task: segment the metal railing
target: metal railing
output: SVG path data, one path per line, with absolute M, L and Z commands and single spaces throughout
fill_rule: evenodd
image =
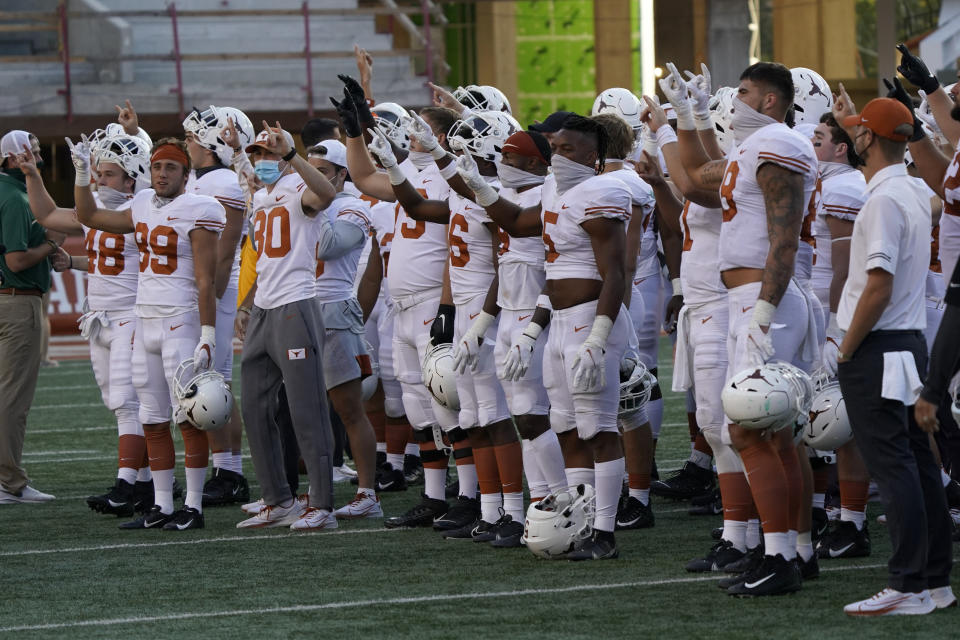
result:
M 58 35 L 58 55 L 28 55 L 0 56 L 0 64 L 62 61 L 64 73 L 64 86 L 56 92 L 64 97 L 67 122 L 73 120 L 73 99 L 71 77 L 71 63 L 86 62 L 87 58 L 71 55 L 69 20 L 99 18 L 167 18 L 171 21 L 172 47 L 170 54 L 126 54 L 110 59 L 116 62 L 158 60 L 170 60 L 175 66 L 176 86 L 169 90 L 177 95 L 180 119 L 185 117 L 182 62 L 221 60 L 268 59 L 301 59 L 305 61 L 307 112 L 312 118 L 314 108 L 312 66 L 312 59 L 353 58 L 354 50 L 312 51 L 310 36 L 310 19 L 316 17 L 355 16 L 391 16 L 422 48 L 397 48 L 367 51 L 374 57 L 396 56 L 423 57 L 427 79 L 434 82 L 435 63 L 444 75 L 449 70 L 441 51 L 435 44 L 431 32 L 433 23 L 442 26 L 447 22 L 440 8 L 431 0 L 420 0 L 420 7 L 398 6 L 394 0 L 379 0 L 384 5 L 348 9 L 338 8 L 311 8 L 306 0 L 296 9 L 216 10 L 179 10 L 175 1 L 162 10 L 68 11 L 66 0 L 60 0 L 55 13 L 35 11 L 0 11 L 0 33 L 12 33 L 56 31 Z M 305 40 L 302 51 L 243 53 L 186 53 L 181 50 L 178 26 L 180 21 L 196 18 L 286 17 L 299 16 L 303 19 Z M 423 22 L 422 28 L 412 21 L 410 15 L 420 16 Z

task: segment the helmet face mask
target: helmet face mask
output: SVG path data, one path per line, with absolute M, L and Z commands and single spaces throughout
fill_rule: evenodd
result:
M 629 378 L 620 384 L 620 390 L 619 415 L 626 415 L 641 408 L 649 401 L 654 388 L 657 383 L 657 379 L 645 366 L 642 362 L 637 361 Z
M 452 149 L 460 149 L 476 157 L 492 162 L 497 162 L 501 159 L 502 148 L 507 138 L 520 129 L 519 125 L 510 115 L 503 112 L 487 111 L 472 114 L 465 120 L 458 120 L 451 128 L 447 136 L 448 143 Z
M 253 125 L 244 113 L 238 109 L 231 107 L 218 107 L 210 105 L 208 109 L 201 111 L 195 107 L 182 123 L 185 132 L 191 133 L 199 145 L 214 153 L 221 164 L 228 167 L 234 152 L 233 148 L 222 139 L 221 132 L 232 120 L 237 134 L 240 138 L 240 147 L 244 148 L 253 141 L 255 136 Z

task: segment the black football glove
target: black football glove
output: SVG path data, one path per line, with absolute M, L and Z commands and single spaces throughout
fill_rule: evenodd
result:
M 914 129 L 909 141 L 914 142 L 922 139 L 925 135 L 922 125 L 922 123 L 916 115 L 914 106 L 911 98 L 902 85 L 898 78 L 894 78 L 892 83 L 884 77 L 883 82 L 888 90 L 887 97 L 897 100 L 909 110 L 913 119 L 913 125 Z
M 438 308 L 437 314 L 431 326 L 430 331 L 431 344 L 434 346 L 447 343 L 452 343 L 454 330 L 455 306 L 447 304 L 440 304 Z
M 910 53 L 905 44 L 902 43 L 897 46 L 897 50 L 902 53 L 901 62 L 897 69 L 902 75 L 914 85 L 928 94 L 935 92 L 940 87 L 940 83 L 935 75 L 931 73 L 922 59 Z
M 356 108 L 353 101 L 345 88 L 344 93 L 344 98 L 338 102 L 335 98 L 330 97 L 331 102 L 335 108 L 337 112 L 346 136 L 350 138 L 362 137 L 362 132 Z
M 355 106 L 358 115 L 359 121 L 363 129 L 370 129 L 375 127 L 375 122 L 365 95 L 363 88 L 355 79 L 348 75 L 342 74 L 338 74 L 338 78 L 345 84 L 345 94 L 349 94 Z

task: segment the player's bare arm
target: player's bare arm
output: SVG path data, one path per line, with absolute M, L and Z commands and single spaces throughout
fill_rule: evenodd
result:
M 383 273 L 383 264 L 380 252 L 379 243 L 376 237 L 371 237 L 371 247 L 366 266 L 357 289 L 357 298 L 362 310 L 364 323 L 366 322 L 375 306 L 380 293 Z
M 764 300 L 775 306 L 779 304 L 794 274 L 795 259 L 805 207 L 802 175 L 771 163 L 766 163 L 757 170 L 757 181 L 764 195 L 770 246 L 763 273 L 761 289 L 759 299 Z
M 245 222 L 245 218 L 242 210 L 224 205 L 226 216 L 226 222 L 225 227 L 218 240 L 216 272 L 215 277 L 215 288 L 217 300 L 221 298 L 229 284 L 236 251 L 242 235 Z
M 626 250 L 626 234 L 623 227 L 623 223 L 618 220 L 600 218 L 586 221 L 581 226 L 589 234 L 599 273 L 603 279 L 598 300 L 597 316 L 603 315 L 615 321 L 622 304 L 626 280 L 623 256 Z
M 58 207 L 52 197 L 46 189 L 30 147 L 25 145 L 22 153 L 17 155 L 18 166 L 25 175 L 27 191 L 31 211 L 38 222 L 45 228 L 75 236 L 83 235 L 82 228 L 76 217 L 74 210 L 66 208 Z
M 198 293 L 198 301 L 201 325 L 215 326 L 216 318 L 216 297 L 215 278 L 217 259 L 217 232 L 198 228 L 190 231 L 190 239 L 194 260 L 194 272 Z
M 493 316 L 497 316 L 501 310 L 497 303 L 499 287 L 499 238 L 497 225 L 493 223 L 485 223 L 485 227 L 491 236 L 492 262 L 496 275 L 492 280 L 484 301 L 483 307 L 483 311 Z
M 68 137 L 66 141 L 71 154 L 76 173 L 74 190 L 77 218 L 84 225 L 113 233 L 124 234 L 133 232 L 134 228 L 131 209 L 119 211 L 98 208 L 90 188 L 90 165 L 91 147 L 85 136 L 81 136 L 81 142 L 75 145 Z

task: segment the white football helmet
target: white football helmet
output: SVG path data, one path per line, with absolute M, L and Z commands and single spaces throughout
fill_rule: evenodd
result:
M 503 145 L 508 137 L 522 128 L 516 120 L 508 113 L 495 111 L 484 111 L 470 114 L 466 120 L 457 120 L 447 134 L 448 143 L 452 149 L 460 149 L 474 156 L 492 162 L 500 161 Z
M 151 182 L 150 169 L 150 148 L 142 138 L 121 133 L 113 136 L 107 135 L 99 136 L 92 153 L 94 163 L 114 163 L 121 167 L 126 174 L 135 180 L 135 192 L 150 186 Z
M 454 98 L 473 111 L 502 111 L 510 113 L 511 111 L 509 102 L 503 92 L 495 87 L 487 85 L 471 85 L 458 87 L 452 93 Z
M 837 380 L 829 378 L 825 373 L 821 373 L 815 379 L 815 393 L 810 411 L 810 417 L 809 424 L 805 426 L 802 433 L 804 442 L 813 449 L 825 451 L 832 451 L 844 445 L 852 439 L 853 435 L 842 394 Z
M 431 348 L 425 356 L 422 368 L 422 377 L 423 383 L 441 406 L 453 411 L 458 411 L 460 407 L 459 398 L 456 385 L 456 376 L 453 365 L 452 346 L 449 342 Z
M 401 149 L 408 150 L 410 145 L 410 138 L 407 130 L 407 126 L 411 120 L 409 113 L 401 106 L 392 102 L 377 103 L 371 110 L 380 131 L 386 135 L 388 139 Z
M 637 361 L 629 378 L 620 384 L 620 397 L 618 415 L 625 415 L 637 410 L 646 404 L 649 400 L 652 392 L 657 383 L 657 379 L 645 366 L 642 362 Z
M 581 484 L 576 487 L 558 491 L 537 502 L 530 505 L 527 511 L 523 537 L 522 539 L 527 548 L 537 556 L 548 559 L 561 557 L 577 548 L 592 535 L 595 509 L 595 489 L 589 484 Z
M 256 134 L 250 119 L 241 110 L 231 107 L 218 107 L 210 105 L 208 109 L 201 112 L 196 108 L 184 119 L 183 124 L 184 131 L 194 134 L 201 145 L 214 153 L 224 166 L 229 166 L 234 152 L 233 148 L 221 138 L 221 131 L 232 120 L 240 140 L 240 147 L 243 149 L 254 141 Z
M 229 421 L 234 401 L 231 391 L 226 383 L 223 375 L 213 370 L 196 372 L 193 358 L 189 358 L 180 363 L 174 377 L 174 389 L 178 404 L 178 410 L 190 424 L 204 431 L 220 429 Z
M 757 367 L 752 367 L 737 373 L 726 382 L 721 398 L 724 410 L 728 418 L 746 429 L 756 429 L 794 427 L 799 424 L 805 425 L 808 420 L 814 392 L 813 384 L 809 375 L 798 368 L 784 362 L 772 361 Z
M 729 87 L 719 87 L 709 101 L 709 106 L 714 124 L 718 144 L 724 153 L 728 152 L 734 143 L 734 138 L 732 130 L 733 108 L 733 101 L 736 96 L 736 89 Z
M 376 391 L 379 381 L 379 372 L 380 368 L 375 349 L 368 341 L 364 340 L 365 345 L 369 356 L 372 371 L 371 375 L 364 377 L 361 382 L 362 399 L 365 403 L 370 400 Z
M 640 116 L 643 106 L 638 98 L 628 89 L 615 87 L 607 89 L 600 93 L 595 100 L 591 112 L 592 116 L 604 113 L 612 113 L 619 116 L 627 122 L 635 132 L 641 129 Z
M 818 124 L 822 115 L 831 111 L 833 103 L 832 93 L 828 84 L 820 74 L 808 68 L 796 67 L 791 70 L 794 87 L 795 124 Z

